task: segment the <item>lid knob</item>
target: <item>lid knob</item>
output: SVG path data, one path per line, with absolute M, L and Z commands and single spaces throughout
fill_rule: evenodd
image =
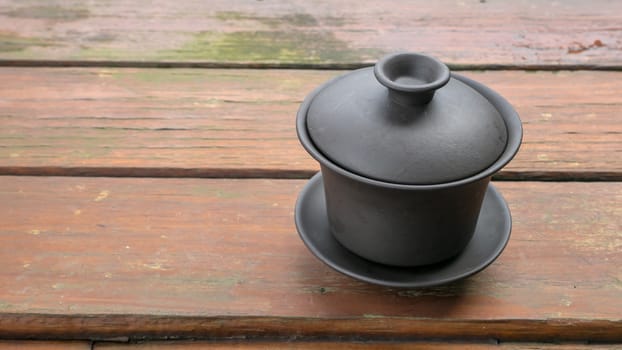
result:
M 430 102 L 434 95 L 435 90 L 440 88 L 447 84 L 450 78 L 450 72 L 447 66 L 433 57 L 414 53 L 396 53 L 385 56 L 374 65 L 374 74 L 376 78 L 380 83 L 388 88 L 390 97 L 395 101 L 402 104 L 413 105 L 421 105 Z

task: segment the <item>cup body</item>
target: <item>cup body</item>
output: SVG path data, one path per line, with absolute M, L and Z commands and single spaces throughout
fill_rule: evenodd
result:
M 471 183 L 438 189 L 398 189 L 354 179 L 337 172 L 326 166 L 321 166 L 322 171 L 328 217 L 332 234 L 342 245 L 354 253 L 369 260 L 383 264 L 399 266 L 417 266 L 437 263 L 457 255 L 465 248 L 474 233 L 479 213 L 490 178 L 485 178 Z

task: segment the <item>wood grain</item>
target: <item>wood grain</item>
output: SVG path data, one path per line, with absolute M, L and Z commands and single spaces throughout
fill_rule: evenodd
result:
M 7 84 L 0 84 L 0 174 L 42 175 L 240 177 L 269 177 L 304 178 L 317 171 L 318 165 L 300 146 L 295 133 L 295 114 L 302 99 L 317 86 L 340 73 L 330 71 L 272 70 L 133 69 L 41 68 L 1 68 L 0 76 Z M 506 179 L 555 179 L 622 180 L 622 124 L 618 121 L 622 111 L 622 72 L 539 72 L 499 71 L 495 72 L 463 72 L 468 76 L 484 83 L 503 94 L 517 109 L 524 123 L 524 140 L 520 153 L 499 176 Z
M 328 342 L 324 341 L 306 342 L 293 341 L 273 342 L 202 342 L 151 342 L 136 344 L 96 344 L 95 350 L 103 349 L 110 350 L 126 350 L 130 349 L 143 350 L 200 350 L 204 349 L 225 350 L 268 349 L 283 350 L 287 349 L 296 350 L 318 349 L 333 350 L 356 350 L 377 349 L 400 350 L 440 349 L 457 350 L 512 350 L 516 349 L 527 350 L 541 349 L 546 350 L 577 350 L 600 349 L 605 350 L 618 349 L 620 345 L 613 344 L 609 345 L 559 344 L 525 343 L 503 343 L 505 344 L 427 342 L 366 342 L 362 341 L 342 342 Z
M 506 2 L 488 1 L 386 1 L 381 4 L 353 1 L 245 1 L 241 0 L 213 1 L 186 0 L 182 2 L 156 1 L 124 1 L 88 2 L 68 0 L 43 3 L 14 0 L 0 0 L 0 57 L 8 64 L 18 64 L 23 61 L 60 61 L 67 65 L 72 62 L 119 61 L 140 64 L 146 62 L 211 62 L 280 65 L 333 65 L 372 62 L 384 53 L 399 50 L 414 50 L 431 54 L 455 66 L 487 66 L 492 65 L 549 67 L 622 67 L 622 4 L 614 1 L 573 1 L 555 2 L 539 0 Z
M 6 340 L 0 340 L 0 350 L 91 350 L 91 344 L 88 342 L 78 342 L 74 341 L 70 342 L 50 341 L 22 341 L 16 340 L 12 341 Z
M 513 237 L 504 253 L 493 265 L 474 277 L 442 287 L 413 290 L 378 287 L 353 280 L 326 267 L 311 255 L 297 236 L 293 223 L 293 206 L 304 180 L 131 179 L 5 176 L 0 181 L 0 209 L 2 225 L 0 239 L 0 327 L 5 337 L 32 337 L 89 339 L 93 337 L 140 337 L 329 336 L 381 338 L 465 338 L 531 341 L 622 341 L 621 230 L 622 183 L 560 183 L 506 182 L 496 183 L 510 204 L 514 219 Z

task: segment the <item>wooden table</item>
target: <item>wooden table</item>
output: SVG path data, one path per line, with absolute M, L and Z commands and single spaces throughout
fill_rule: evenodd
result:
M 622 15 L 621 1 L 387 1 L 383 2 L 278 0 L 240 1 L 34 1 L 0 0 L 0 291 L 0 349 L 253 349 L 257 348 L 394 349 L 444 348 L 459 349 L 570 349 L 622 347 L 622 186 Z M 293 208 L 298 193 L 318 167 L 297 142 L 294 120 L 299 103 L 314 87 L 346 70 L 371 64 L 383 54 L 400 49 L 432 54 L 462 73 L 499 91 L 516 107 L 524 123 L 524 143 L 516 159 L 494 178 L 509 203 L 515 221 L 511 241 L 500 259 L 475 277 L 442 287 L 410 290 L 380 287 L 353 280 L 325 266 L 306 249 L 293 226 Z

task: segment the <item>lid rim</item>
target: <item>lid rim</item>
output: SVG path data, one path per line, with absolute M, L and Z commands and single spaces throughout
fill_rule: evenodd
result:
M 481 83 L 452 72 L 450 76 L 462 82 L 472 88 L 490 102 L 502 118 L 507 130 L 507 140 L 503 151 L 495 161 L 473 175 L 446 182 L 430 184 L 411 184 L 392 182 L 370 178 L 347 169 L 336 163 L 321 152 L 314 143 L 307 128 L 307 114 L 314 98 L 326 87 L 349 73 L 344 74 L 330 80 L 317 88 L 305 98 L 298 111 L 296 128 L 299 139 L 302 145 L 312 157 L 323 165 L 340 174 L 371 185 L 390 188 L 410 190 L 432 190 L 458 186 L 473 182 L 491 176 L 506 165 L 518 152 L 522 140 L 523 132 L 520 118 L 509 102 L 499 94 Z

